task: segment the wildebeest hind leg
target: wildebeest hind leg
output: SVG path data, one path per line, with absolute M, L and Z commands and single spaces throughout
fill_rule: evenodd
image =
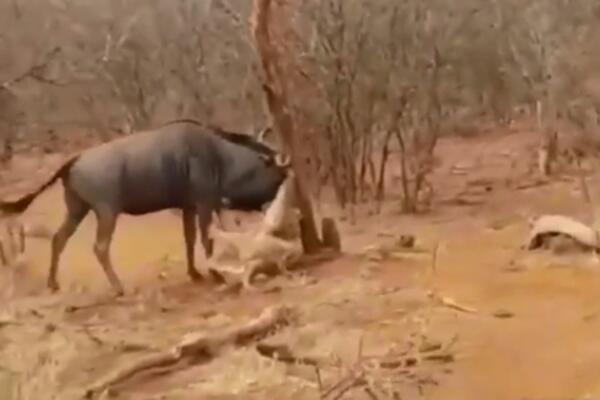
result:
M 210 208 L 203 206 L 197 206 L 198 221 L 201 238 L 202 243 L 205 253 L 207 259 L 211 257 L 213 253 L 213 240 L 209 236 L 209 227 L 212 221 L 212 211 Z
M 65 202 L 67 209 L 64 219 L 61 225 L 52 237 L 51 246 L 51 258 L 47 285 L 51 290 L 56 291 L 60 288 L 57 281 L 57 275 L 60 256 L 64 249 L 68 241 L 89 211 L 89 206 L 68 189 L 65 189 Z
M 117 296 L 120 296 L 124 294 L 124 289 L 119 279 L 114 270 L 110 256 L 110 246 L 115 228 L 116 224 L 117 216 L 114 212 L 106 210 L 96 210 L 95 212 L 97 219 L 97 228 L 96 241 L 94 245 L 94 251 L 99 262 L 104 270 L 111 285 L 115 291 Z
M 193 209 L 183 209 L 182 218 L 185 243 L 186 247 L 187 269 L 189 277 L 194 281 L 199 281 L 203 278 L 198 272 L 195 267 L 194 251 L 195 247 L 196 238 L 195 211 Z

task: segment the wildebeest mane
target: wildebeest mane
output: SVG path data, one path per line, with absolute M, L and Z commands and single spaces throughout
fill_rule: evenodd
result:
M 262 143 L 258 142 L 255 138 L 250 135 L 246 134 L 228 131 L 213 125 L 204 124 L 199 121 L 192 119 L 178 119 L 167 122 L 165 125 L 169 125 L 179 123 L 188 123 L 207 128 L 220 137 L 228 141 L 245 147 L 264 155 L 272 156 L 276 153 L 272 148 Z

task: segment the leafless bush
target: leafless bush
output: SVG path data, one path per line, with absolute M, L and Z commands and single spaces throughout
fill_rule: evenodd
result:
M 12 158 L 13 150 L 13 143 L 21 123 L 23 115 L 19 107 L 18 97 L 8 88 L 0 86 L 0 136 L 1 144 L 0 163 L 5 164 Z
M 313 21 L 312 34 L 306 46 L 307 58 L 311 60 L 311 73 L 322 95 L 314 117 L 322 127 L 324 151 L 321 155 L 341 207 L 366 199 L 368 194 L 380 200 L 384 194 L 385 171 L 390 154 L 392 138 L 396 138 L 403 177 L 403 209 L 416 212 L 416 199 L 426 184 L 426 176 L 431 171 L 434 148 L 442 126 L 451 114 L 455 93 L 452 60 L 446 55 L 460 32 L 458 21 L 449 18 L 454 9 L 440 3 L 436 8 L 416 2 L 382 2 L 372 3 L 328 0 L 324 2 L 311 2 L 306 11 Z
M 90 5 L 67 1 L 45 3 L 37 1 L 19 3 L 19 19 L 14 18 L 12 1 L 4 0 L 0 5 L 11 15 L 8 33 L 0 36 L 0 59 L 19 58 L 20 65 L 35 65 L 36 59 L 45 53 L 44 48 L 62 47 L 61 57 L 48 68 L 51 77 L 63 84 L 51 88 L 20 82 L 14 86 L 24 107 L 36 110 L 28 116 L 28 126 L 38 130 L 40 126 L 59 128 L 71 127 L 95 131 L 105 136 L 112 132 L 128 132 L 145 128 L 150 124 L 180 117 L 193 117 L 245 128 L 264 125 L 259 83 L 256 78 L 256 58 L 249 37 L 247 18 L 251 5 L 241 1 L 214 1 L 203 3 L 187 0 L 166 3 L 158 1 L 101 2 Z M 0 64 L 0 81 L 12 79 L 20 71 L 7 64 L 6 69 Z M 27 51 L 22 53 L 20 46 L 25 46 Z
M 406 211 L 418 211 L 422 190 L 428 188 L 427 177 L 434 165 L 433 156 L 438 136 L 461 132 L 472 132 L 483 118 L 498 124 L 508 123 L 516 117 L 515 111 L 542 109 L 543 129 L 552 129 L 559 118 L 585 129 L 597 126 L 598 85 L 593 86 L 593 71 L 600 60 L 589 47 L 597 30 L 598 8 L 590 1 L 575 7 L 570 1 L 535 1 L 524 4 L 513 1 L 496 1 L 484 6 L 475 0 L 463 2 L 459 5 L 438 1 L 432 3 L 379 1 L 371 2 L 329 0 L 308 2 L 303 10 L 305 50 L 300 56 L 307 61 L 304 66 L 320 90 L 321 97 L 311 104 L 312 115 L 322 128 L 322 161 L 332 181 L 339 203 L 343 206 L 360 201 L 369 193 L 377 199 L 383 198 L 385 170 L 390 154 L 397 152 L 401 168 L 402 208 Z
M 530 2 L 465 0 L 459 3 L 406 1 L 312 0 L 299 3 L 277 1 L 285 11 L 272 27 L 285 40 L 288 86 L 293 98 L 288 111 L 293 118 L 315 191 L 325 183 L 331 183 L 340 205 L 347 206 L 369 199 L 382 200 L 386 192 L 386 169 L 389 163 L 400 163 L 402 206 L 406 211 L 417 211 L 431 170 L 437 137 L 477 132 L 482 119 L 499 125 L 538 112 L 542 131 L 552 130 L 559 121 L 589 136 L 599 128 L 600 83 L 594 74 L 600 63 L 593 46 L 598 32 L 599 9 L 593 1 L 535 0 Z M 35 132 L 66 132 L 68 127 L 102 133 L 129 132 L 172 118 L 194 117 L 249 131 L 266 124 L 262 87 L 263 81 L 248 22 L 252 3 L 244 0 L 102 1 L 86 4 L 69 1 L 1 0 L 0 5 L 0 82 L 11 82 L 9 95 L 12 111 L 1 104 L 0 117 L 3 134 L 17 130 L 33 140 Z M 27 79 L 17 79 L 25 70 L 34 69 Z M 25 116 L 15 129 L 14 115 Z M 56 47 L 61 49 L 51 60 L 47 57 Z

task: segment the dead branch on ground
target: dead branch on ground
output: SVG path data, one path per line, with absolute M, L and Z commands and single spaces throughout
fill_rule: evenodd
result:
M 559 235 L 565 236 L 570 238 L 587 248 L 598 250 L 598 233 L 595 229 L 584 224 L 570 217 L 559 215 L 542 215 L 531 223 L 531 231 L 525 245 L 527 249 L 532 250 L 541 247 L 548 236 Z
M 314 367 L 319 385 L 320 399 L 339 399 L 351 390 L 358 389 L 369 390 L 373 393 L 380 393 L 384 382 L 388 382 L 391 376 L 394 381 L 413 382 L 420 386 L 426 383 L 435 384 L 435 380 L 430 377 L 423 378 L 418 376 L 418 368 L 426 363 L 430 365 L 446 365 L 456 360 L 451 348 L 455 343 L 457 338 L 454 338 L 444 345 L 437 342 L 407 343 L 408 348 L 404 350 L 394 350 L 382 355 L 372 356 L 363 354 L 362 341 L 358 343 L 357 360 L 350 365 L 342 366 L 346 371 L 340 378 L 325 387 L 322 382 L 322 372 L 327 369 L 339 368 L 341 364 L 333 358 L 325 356 L 305 356 L 295 353 L 287 344 L 276 344 L 261 342 L 256 345 L 256 350 L 261 356 L 292 365 L 302 365 Z
M 295 319 L 295 310 L 286 306 L 276 306 L 266 309 L 256 318 L 243 325 L 227 329 L 221 332 L 211 334 L 201 333 L 193 333 L 186 336 L 177 344 L 170 349 L 162 353 L 152 355 L 140 360 L 135 361 L 123 368 L 118 369 L 108 376 L 88 389 L 85 395 L 86 399 L 97 399 L 115 387 L 123 384 L 138 375 L 157 368 L 171 368 L 171 371 L 175 370 L 180 362 L 187 361 L 185 365 L 207 363 L 217 357 L 227 348 L 232 345 L 237 347 L 244 346 L 268 334 L 275 329 L 293 323 Z
M 433 301 L 439 305 L 452 309 L 463 312 L 473 314 L 477 313 L 478 311 L 477 309 L 457 303 L 453 298 L 445 296 L 439 294 L 432 290 L 428 295 Z

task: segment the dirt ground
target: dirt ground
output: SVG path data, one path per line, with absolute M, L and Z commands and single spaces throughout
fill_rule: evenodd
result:
M 259 355 L 253 345 L 229 347 L 207 362 L 190 362 L 177 368 L 140 374 L 115 387 L 109 398 L 128 399 L 380 399 L 567 400 L 600 398 L 600 263 L 591 255 L 559 255 L 521 250 L 528 233 L 527 219 L 543 213 L 561 213 L 589 222 L 590 208 L 583 202 L 577 179 L 560 179 L 540 184 L 528 169 L 533 136 L 522 130 L 505 134 L 489 133 L 472 139 L 444 139 L 437 150 L 441 163 L 433 178 L 436 192 L 432 211 L 418 216 L 399 215 L 397 196 L 390 195 L 381 214 L 373 215 L 370 204 L 359 209 L 356 222 L 342 221 L 344 257 L 310 269 L 293 279 L 277 278 L 264 284 L 277 284 L 281 290 L 264 293 L 219 294 L 210 284 L 192 284 L 186 277 L 180 220 L 170 211 L 142 217 L 121 217 L 111 251 L 128 295 L 111 302 L 109 285 L 91 250 L 95 231 L 93 215 L 87 218 L 67 246 L 59 274 L 62 291 L 52 296 L 44 291 L 50 245 L 47 239 L 28 239 L 25 264 L 2 271 L 0 322 L 0 399 L 78 399 L 95 383 L 128 362 L 174 345 L 187 333 L 216 330 L 252 319 L 269 305 L 288 304 L 299 310 L 298 320 L 265 339 L 288 345 L 297 353 L 337 360 L 334 366 L 315 368 L 276 361 Z M 416 354 L 410 366 L 367 371 L 366 382 L 342 394 L 331 388 L 358 359 L 411 352 Z M 57 185 L 39 198 L 23 217 L 27 222 L 58 226 L 63 212 L 61 187 Z M 18 160 L 11 175 L 22 190 L 48 171 L 29 160 Z M 373 248 L 393 241 L 399 234 L 414 234 L 417 248 L 409 251 L 393 248 L 385 255 Z M 441 346 L 444 357 L 428 359 L 421 350 L 426 343 Z M 435 301 L 430 294 L 447 299 L 446 305 Z M 322 207 L 323 214 L 334 213 L 334 208 Z M 464 310 L 448 306 L 453 301 Z M 392 170 L 389 185 L 395 183 Z

